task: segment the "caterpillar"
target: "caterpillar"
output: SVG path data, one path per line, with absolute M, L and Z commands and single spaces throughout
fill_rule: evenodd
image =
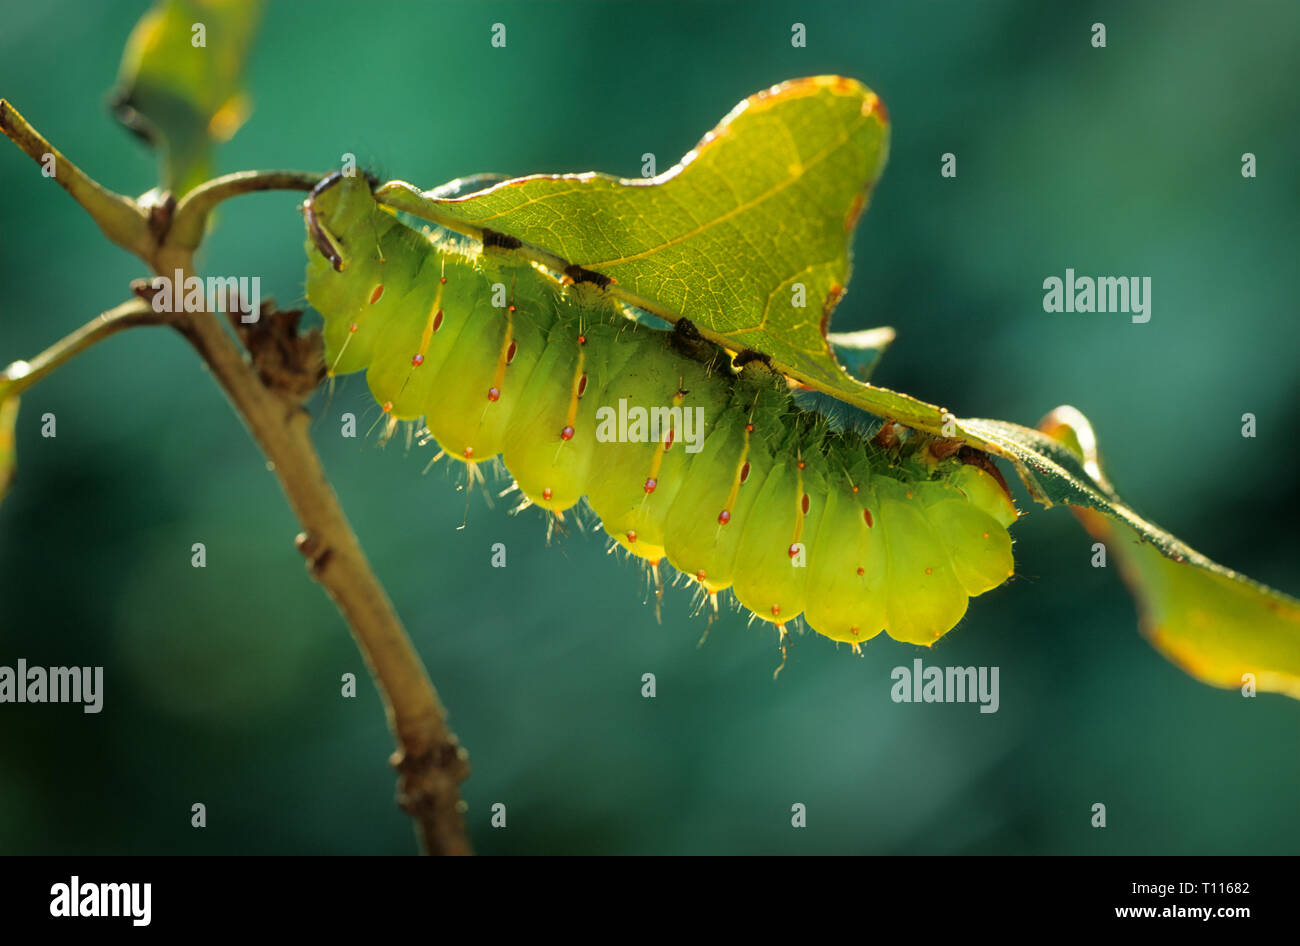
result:
M 585 271 L 551 272 L 521 257 L 518 241 L 494 232 L 466 246 L 413 229 L 375 201 L 367 178 L 334 174 L 322 181 L 304 203 L 308 235 L 307 299 L 322 314 L 326 364 L 330 377 L 364 370 L 370 391 L 391 423 L 421 418 L 444 453 L 474 466 L 500 455 L 526 502 L 560 515 L 584 498 L 616 544 L 655 567 L 663 559 L 702 588 L 717 609 L 717 594 L 729 589 L 752 614 L 781 628 L 801 615 L 809 627 L 832 640 L 858 645 L 884 631 L 894 639 L 928 646 L 961 621 L 971 597 L 1000 586 L 1014 572 L 1009 526 L 1018 516 L 1001 475 L 985 455 L 951 441 L 886 425 L 875 438 L 833 423 L 824 413 L 799 408 L 784 377 L 754 353 L 741 359 L 704 338 L 684 319 L 665 332 L 630 319 L 605 293 L 606 277 Z

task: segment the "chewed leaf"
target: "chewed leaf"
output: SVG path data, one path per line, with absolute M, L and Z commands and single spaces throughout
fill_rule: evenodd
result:
M 812 389 L 912 428 L 951 438 L 951 416 L 943 408 L 855 379 L 836 359 L 828 321 L 849 280 L 851 237 L 887 160 L 889 129 L 885 107 L 875 93 L 856 81 L 832 75 L 788 81 L 744 100 L 677 165 L 651 180 L 625 180 L 595 173 L 532 176 L 510 180 L 458 199 L 445 196 L 442 188 L 426 192 L 396 180 L 376 191 L 379 202 L 479 240 L 488 232 L 519 240 L 519 252 L 545 266 L 602 284 L 615 299 L 673 323 L 688 318 L 702 335 L 735 351 L 752 350 L 768 356 L 773 367 Z M 1013 459 L 1006 450 L 970 431 L 958 432 L 957 439 Z
M 711 599 L 729 592 L 757 619 L 777 626 L 780 641 L 794 620 L 855 650 L 882 632 L 900 641 L 930 647 L 961 620 L 971 599 L 1003 584 L 1015 571 L 1009 528 L 1017 513 L 984 458 L 963 456 L 928 437 L 876 441 L 834 402 L 823 412 L 766 367 L 731 355 L 680 325 L 669 332 L 629 323 L 622 305 L 591 285 L 566 286 L 519 255 L 518 239 L 485 235 L 481 249 L 412 230 L 375 202 L 368 179 L 336 175 L 322 181 L 305 202 L 308 298 L 324 317 L 325 364 L 332 375 L 363 371 L 391 432 L 400 420 L 425 419 L 421 436 L 436 440 L 442 455 L 466 462 L 472 482 L 479 465 L 500 456 L 522 501 L 561 517 L 584 498 L 615 545 L 656 570 L 664 560 Z M 878 333 L 848 340 L 850 345 L 884 341 Z
M 495 185 L 510 179 L 507 175 L 492 173 L 480 173 L 455 179 L 439 186 L 428 192 L 427 196 L 439 199 L 463 198 L 483 191 Z
M 846 367 L 853 376 L 864 382 L 868 381 L 889 345 L 895 340 L 896 334 L 893 328 L 885 326 L 849 333 L 827 333 L 827 339 L 838 361 Z
M 469 197 L 450 199 L 394 181 L 376 192 L 380 202 L 477 238 L 486 229 L 518 238 L 537 261 L 557 269 L 598 276 L 616 298 L 672 322 L 687 317 L 708 338 L 735 350 L 752 349 L 768 355 L 789 374 L 817 376 L 827 385 L 842 374 L 824 338 L 829 317 L 849 278 L 851 237 L 887 158 L 889 130 L 884 106 L 873 92 L 852 79 L 824 76 L 789 81 L 745 99 L 676 166 L 651 179 L 627 180 L 594 173 L 526 177 L 505 182 Z
M 703 336 L 736 352 L 756 353 L 797 383 L 880 417 L 1010 460 L 1036 502 L 1070 505 L 1097 534 L 1111 536 L 1143 607 L 1145 630 L 1161 651 L 1201 680 L 1223 686 L 1240 685 L 1242 674 L 1253 673 L 1258 687 L 1300 697 L 1300 604 L 1211 562 L 1122 503 L 1100 469 L 1090 427 L 1077 410 L 1058 409 L 1040 431 L 997 420 L 959 419 L 944 408 L 858 380 L 835 357 L 855 340 L 829 334 L 829 319 L 849 280 L 851 236 L 887 158 L 889 129 L 884 107 L 874 93 L 852 80 L 832 76 L 789 81 L 743 101 L 678 165 L 651 180 L 623 180 L 594 173 L 518 178 L 457 199 L 394 181 L 376 190 L 381 204 L 516 252 L 577 282 L 593 282 L 618 301 L 673 323 L 688 319 Z
M 1089 473 L 1096 488 L 1105 492 L 1113 509 L 1103 516 L 1093 508 L 1073 509 L 1089 532 L 1118 557 L 1123 575 L 1139 603 L 1142 631 L 1161 653 L 1194 677 L 1216 686 L 1237 688 L 1252 680 L 1258 690 L 1279 692 L 1300 699 L 1300 602 L 1213 562 L 1166 533 L 1129 515 L 1110 489 L 1102 473 L 1093 432 L 1086 418 L 1074 408 L 1057 408 L 1040 425 L 1045 434 L 1068 449 Z
M 0 501 L 4 498 L 13 481 L 16 465 L 15 427 L 18 413 L 19 399 L 15 397 L 0 398 Z
M 127 42 L 112 103 L 118 116 L 127 127 L 162 150 L 164 165 L 163 185 L 179 196 L 208 177 L 213 144 L 230 139 L 246 119 L 250 109 L 240 81 L 260 13 L 261 0 L 161 0 L 140 19 Z

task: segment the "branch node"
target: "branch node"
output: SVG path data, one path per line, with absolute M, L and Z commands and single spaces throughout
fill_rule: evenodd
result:
M 151 280 L 138 278 L 131 281 L 129 287 L 132 294 L 138 298 L 150 303 L 160 290 L 152 284 Z
M 390 756 L 390 762 L 399 775 L 396 800 L 400 808 L 422 826 L 422 841 L 427 854 L 469 854 L 464 832 L 463 815 L 467 807 L 459 796 L 459 786 L 469 775 L 468 755 L 449 732 L 444 738 L 425 750 L 414 753 L 399 749 Z
M 314 577 L 318 577 L 333 556 L 333 550 L 316 537 L 306 532 L 300 532 L 295 539 L 295 546 L 307 561 L 307 568 Z
M 148 215 L 148 228 L 156 243 L 161 244 L 164 240 L 171 225 L 177 204 L 177 200 L 173 192 L 166 189 L 154 188 L 139 197 L 137 203 Z

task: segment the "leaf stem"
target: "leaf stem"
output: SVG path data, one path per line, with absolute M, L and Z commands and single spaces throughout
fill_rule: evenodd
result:
M 311 172 L 275 170 L 271 171 L 243 171 L 217 177 L 192 189 L 177 204 L 167 236 L 167 242 L 172 248 L 193 251 L 201 242 L 209 215 L 218 204 L 234 196 L 266 190 L 291 190 L 310 191 L 324 175 Z

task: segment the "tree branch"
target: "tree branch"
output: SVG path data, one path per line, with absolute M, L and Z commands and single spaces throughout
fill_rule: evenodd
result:
M 0 130 L 39 164 L 44 164 L 46 155 L 52 155 L 54 162 L 54 178 L 83 208 L 112 242 L 145 259 L 154 244 L 149 231 L 149 214 L 134 200 L 106 189 L 89 177 L 38 133 L 10 103 L 0 97 Z
M 420 659 L 350 527 L 311 443 L 304 401 L 313 386 L 304 381 L 322 370 L 318 348 L 296 332 L 296 316 L 268 328 L 239 329 L 253 357 L 251 363 L 220 322 L 209 313 L 154 313 L 146 288 L 139 298 L 107 312 L 30 362 L 16 362 L 0 374 L 0 400 L 6 401 L 97 341 L 133 324 L 169 324 L 176 328 L 203 358 L 270 463 L 304 531 L 296 539 L 313 577 L 324 587 L 348 623 L 381 694 L 398 749 L 390 759 L 398 773 L 398 801 L 416 822 L 422 849 L 429 854 L 470 854 L 458 789 L 469 770 L 466 754 L 447 726 L 445 710 Z M 244 172 L 215 179 L 193 190 L 178 204 L 167 195 L 151 195 L 137 202 L 104 189 L 59 153 L 4 100 L 0 98 L 0 130 L 40 164 L 46 154 L 54 155 L 56 180 L 79 202 L 110 240 L 136 254 L 160 275 L 183 278 L 193 269 L 193 251 L 202 240 L 212 208 L 229 197 L 258 190 L 281 189 L 311 190 L 319 176 L 292 171 Z
M 292 509 L 303 528 L 296 544 L 307 559 L 309 573 L 324 587 L 348 623 L 382 695 L 389 723 L 399 747 L 390 760 L 399 774 L 398 801 L 416 823 L 423 851 L 432 854 L 471 854 L 459 797 L 459 784 L 469 774 L 467 756 L 448 727 L 445 712 L 428 675 L 390 601 L 371 568 L 325 474 L 309 436 L 309 416 L 292 384 L 285 391 L 267 386 L 219 322 L 203 313 L 175 317 L 173 323 L 203 358 L 274 469 Z M 277 333 L 273 330 L 259 334 L 274 346 Z M 296 317 L 285 328 L 296 335 Z M 318 354 L 313 370 L 322 369 Z

